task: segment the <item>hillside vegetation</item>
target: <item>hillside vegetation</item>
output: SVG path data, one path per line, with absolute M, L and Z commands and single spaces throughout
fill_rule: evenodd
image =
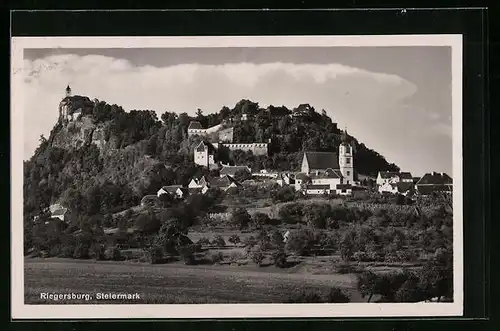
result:
M 196 117 L 166 111 L 158 120 L 156 113 L 150 110 L 132 110 L 127 112 L 119 106 L 97 100 L 91 101 L 87 97 L 76 96 L 70 98 L 70 110 L 83 109 L 80 120 L 65 125 L 60 121 L 55 125 L 48 138 L 41 136 L 39 145 L 31 159 L 24 163 L 24 208 L 26 217 L 31 217 L 39 213 L 52 203 L 61 202 L 71 209 L 90 216 L 96 214 L 122 210 L 137 204 L 144 195 L 153 194 L 163 185 L 186 184 L 194 176 L 209 172 L 193 163 L 192 150 L 201 138 L 187 137 L 187 128 L 191 120 L 200 121 L 204 127 L 216 125 L 230 118 L 234 119 L 234 142 L 271 142 L 268 156 L 255 156 L 250 152 L 237 151 L 216 155 L 219 161 L 248 165 L 256 172 L 260 169 L 299 170 L 303 150 L 336 151 L 339 145 L 341 132 L 324 111 L 320 113 L 306 103 L 290 110 L 285 107 L 275 107 L 261 108 L 257 103 L 247 100 L 240 100 L 233 108 L 223 107 L 219 112 L 206 115 L 199 109 Z M 355 162 L 358 173 L 373 176 L 380 170 L 398 170 L 397 166 L 389 163 L 378 153 L 370 149 L 352 137 L 356 147 Z M 242 113 L 248 114 L 252 119 L 244 122 L 237 120 Z

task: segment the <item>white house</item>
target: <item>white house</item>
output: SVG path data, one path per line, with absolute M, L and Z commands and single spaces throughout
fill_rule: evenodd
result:
M 304 192 L 309 195 L 317 195 L 330 194 L 331 191 L 330 186 L 331 185 L 322 185 L 306 184 L 304 188 Z
M 379 172 L 376 180 L 376 184 L 380 186 L 388 183 L 392 183 L 394 184 L 399 182 L 412 183 L 413 183 L 413 178 L 410 172 L 397 172 L 381 171 L 383 172 Z
M 331 190 L 335 190 L 337 185 L 344 183 L 343 182 L 343 176 L 340 170 L 338 169 L 328 169 L 324 172 L 319 174 L 314 174 L 310 175 L 311 181 L 313 185 L 329 185 Z
M 194 150 L 194 163 L 208 168 L 215 165 L 215 155 L 216 149 L 210 142 L 202 141 L 201 141 Z
M 179 198 L 185 198 L 189 193 L 188 189 L 179 185 L 171 185 L 169 186 L 164 186 L 157 191 L 157 197 L 159 197 L 163 194 L 168 194 L 174 197 Z

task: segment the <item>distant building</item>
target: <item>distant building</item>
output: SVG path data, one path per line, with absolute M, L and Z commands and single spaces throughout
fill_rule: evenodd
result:
M 216 125 L 206 129 L 203 128 L 202 124 L 198 121 L 191 121 L 188 127 L 188 136 L 198 135 L 203 136 L 216 132 L 220 130 L 222 126 L 221 124 Z
M 433 194 L 435 192 L 452 193 L 453 189 L 453 181 L 451 177 L 445 173 L 440 173 L 434 172 L 432 173 L 426 173 L 416 184 L 416 189 L 419 195 L 423 195 L 424 196 Z
M 335 193 L 338 195 L 352 195 L 352 185 L 350 184 L 337 184 L 335 189 Z
M 277 184 L 281 186 L 282 187 L 286 185 L 294 185 L 295 183 L 295 177 L 291 174 L 285 173 L 281 173 L 283 174 L 279 174 L 277 181 L 276 179 Z
M 237 166 L 223 165 L 221 170 L 219 171 L 220 175 L 220 177 L 224 177 L 225 175 L 229 175 L 233 177 L 239 172 L 241 171 L 245 171 L 249 174 L 251 174 L 251 170 L 249 167 L 245 166 Z
M 339 155 L 333 152 L 304 152 L 301 168 L 301 173 L 318 176 L 321 174 L 325 174 L 327 170 L 336 171 L 340 173 L 343 181 L 347 184 L 354 184 L 354 164 L 353 159 L 354 151 L 351 143 L 346 131 L 344 131 L 342 138 L 342 142 L 339 147 Z
M 414 192 L 414 184 L 411 182 L 398 182 L 394 183 L 390 182 L 386 182 L 378 187 L 378 191 L 381 193 L 401 194 L 405 196 L 409 196 L 413 194 Z
M 173 197 L 178 198 L 185 198 L 189 193 L 188 189 L 179 185 L 171 185 L 169 186 L 164 186 L 157 191 L 157 197 L 159 197 L 163 194 L 168 194 Z
M 232 176 L 226 175 L 224 176 L 219 178 L 215 178 L 210 181 L 209 186 L 210 187 L 218 188 L 224 191 L 226 191 L 230 188 L 236 187 L 240 187 L 242 185 L 236 181 Z
M 62 221 L 65 221 L 66 219 L 65 217 L 68 211 L 68 208 L 64 207 L 60 204 L 54 204 L 49 206 L 49 210 L 51 214 L 51 218 L 57 218 Z
M 215 158 L 216 148 L 210 143 L 211 142 L 201 141 L 194 150 L 194 163 L 205 167 L 209 168 L 214 165 L 215 165 Z
M 222 129 L 219 132 L 219 141 L 225 143 L 231 143 L 233 142 L 234 128 L 232 127 L 228 127 L 230 128 Z
M 399 182 L 412 183 L 413 183 L 413 178 L 410 172 L 398 172 L 380 171 L 378 174 L 376 181 L 376 184 L 380 186 L 386 184 L 392 183 L 394 184 Z
M 330 186 L 331 185 L 322 185 L 306 184 L 303 191 L 304 191 L 305 194 L 312 195 L 319 195 L 330 194 L 331 191 Z
M 311 181 L 313 185 L 329 185 L 331 190 L 335 190 L 337 185 L 342 184 L 343 182 L 344 177 L 339 169 L 327 169 L 325 172 L 317 174 L 312 174 L 310 175 Z

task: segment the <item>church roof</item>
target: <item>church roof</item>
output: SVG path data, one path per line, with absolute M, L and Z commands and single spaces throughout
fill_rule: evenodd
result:
M 195 149 L 198 152 L 203 152 L 205 149 L 205 147 L 209 147 L 208 148 L 209 153 L 211 153 L 215 152 L 216 149 L 215 148 L 210 142 L 204 141 L 200 141 L 200 142 Z
M 312 178 L 318 178 L 316 179 L 325 178 L 343 178 L 343 176 L 339 169 L 333 169 L 329 168 L 323 173 L 321 173 L 317 175 L 312 174 L 311 177 Z
M 203 129 L 203 128 L 200 122 L 198 121 L 191 121 L 188 127 L 188 130 L 193 129 Z
M 427 173 L 418 181 L 416 185 L 452 185 L 452 178 L 448 175 L 445 173 L 438 173 L 434 172 L 432 173 Z
M 339 167 L 337 154 L 332 152 L 305 152 L 304 154 L 309 166 L 309 169 L 320 169 L 337 168 Z
M 246 166 L 223 166 L 223 167 L 220 171 L 220 175 L 228 175 L 233 176 L 239 171 L 246 171 L 250 173 L 251 172 L 249 168 Z

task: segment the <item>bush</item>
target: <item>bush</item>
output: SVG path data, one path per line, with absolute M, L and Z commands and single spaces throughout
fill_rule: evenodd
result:
M 279 251 L 275 253 L 273 257 L 274 261 L 274 265 L 279 268 L 285 268 L 287 264 L 287 257 L 285 252 L 283 251 Z
M 329 303 L 346 303 L 350 302 L 350 300 L 348 296 L 341 291 L 341 289 L 334 287 L 335 288 L 331 288 L 330 292 L 328 293 L 326 301 Z
M 73 255 L 73 258 L 78 259 L 87 259 L 90 257 L 89 254 L 89 246 L 85 243 L 81 243 L 81 242 L 76 245 Z
M 264 213 L 258 212 L 254 214 L 253 213 L 252 220 L 253 226 L 256 228 L 260 228 L 270 223 L 270 219 L 268 215 Z
M 299 293 L 293 293 L 286 302 L 287 303 L 323 303 L 324 301 L 319 294 L 315 291 L 308 290 L 304 290 Z
M 207 257 L 208 261 L 212 263 L 213 264 L 221 262 L 224 260 L 224 256 L 223 256 L 222 252 L 212 252 L 214 253 L 210 253 Z
M 204 237 L 200 238 L 197 242 L 198 245 L 203 246 L 209 246 L 210 244 L 210 240 L 208 238 Z
M 194 245 L 185 245 L 183 246 L 178 248 L 178 251 L 181 258 L 183 260 L 185 264 L 189 265 L 193 264 L 195 259 L 194 254 L 195 249 Z
M 60 256 L 64 258 L 72 258 L 75 251 L 75 246 L 70 245 L 66 245 L 62 247 L 60 252 Z
M 218 236 L 215 236 L 211 243 L 213 246 L 220 247 L 225 247 L 226 245 L 226 243 L 224 239 L 221 235 L 216 235 Z
M 254 251 L 251 255 L 252 261 L 258 265 L 258 266 L 262 266 L 261 265 L 264 259 L 264 255 L 262 251 L 260 250 L 256 250 L 258 251 Z
M 237 226 L 241 229 L 248 227 L 248 226 L 251 221 L 252 220 L 250 215 L 246 209 L 242 208 L 237 208 L 232 212 L 231 217 L 231 222 Z
M 164 256 L 163 251 L 163 249 L 159 246 L 152 246 L 151 248 L 150 246 L 148 253 L 149 261 L 151 264 L 155 264 L 160 263 L 161 259 L 162 261 Z
M 96 243 L 92 246 L 91 253 L 92 258 L 93 258 L 97 260 L 104 260 L 105 258 L 105 252 L 106 248 L 104 244 Z
M 227 240 L 234 245 L 237 245 L 241 241 L 239 236 L 235 234 L 234 234 Z
M 312 247 L 314 243 L 314 239 L 311 232 L 305 231 L 297 231 L 295 232 L 291 232 L 288 238 L 285 246 L 287 251 L 293 252 L 298 255 L 307 255 Z

